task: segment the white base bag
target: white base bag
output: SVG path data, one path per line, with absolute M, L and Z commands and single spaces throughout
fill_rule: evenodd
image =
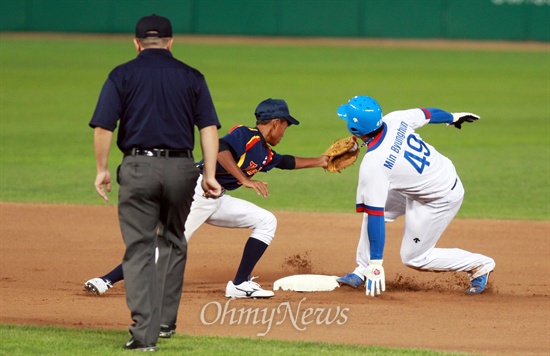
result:
M 338 276 L 333 276 L 313 274 L 302 274 L 300 275 L 293 275 L 282 278 L 274 282 L 273 290 L 277 290 L 281 289 L 284 291 L 290 290 L 291 291 L 302 292 L 331 291 L 340 286 L 337 280 Z

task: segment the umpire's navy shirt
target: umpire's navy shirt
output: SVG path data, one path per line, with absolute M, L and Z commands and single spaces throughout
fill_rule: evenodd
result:
M 92 128 L 99 127 L 114 132 L 117 127 L 117 121 L 120 120 L 117 142 L 119 149 L 124 152 L 133 148 L 163 148 L 183 150 L 194 150 L 194 125 L 200 129 L 214 125 L 221 128 L 204 76 L 197 70 L 174 58 L 171 52 L 165 49 L 146 49 L 141 51 L 135 59 L 118 66 L 112 70 L 102 88 L 95 111 L 89 124 Z

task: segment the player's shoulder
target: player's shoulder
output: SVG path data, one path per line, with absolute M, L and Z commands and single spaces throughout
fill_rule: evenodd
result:
M 237 131 L 248 132 L 253 133 L 257 133 L 259 129 L 243 125 L 234 125 L 228 132 L 229 134 L 233 133 Z
M 421 113 L 422 109 L 420 108 L 410 108 L 408 109 L 402 109 L 393 111 L 385 115 L 384 114 L 384 118 L 393 118 L 407 116 L 415 113 L 420 111 Z
M 387 114 L 383 117 L 383 121 L 387 123 L 391 127 L 393 123 L 398 125 L 402 122 L 413 122 L 420 119 L 425 119 L 424 111 L 420 108 L 413 108 L 409 109 L 399 110 L 393 111 Z
M 222 139 L 225 139 L 226 141 L 241 142 L 241 141 L 246 142 L 254 138 L 255 137 L 260 138 L 259 130 L 255 128 L 247 126 L 241 125 L 234 125 L 229 131 Z

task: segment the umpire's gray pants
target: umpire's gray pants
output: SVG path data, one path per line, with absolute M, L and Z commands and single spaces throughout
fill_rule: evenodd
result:
M 176 315 L 181 296 L 187 249 L 187 244 L 184 234 L 184 225 L 190 210 L 195 186 L 199 173 L 192 158 L 176 158 L 133 156 L 125 156 L 119 168 L 118 179 L 120 186 L 118 212 L 121 231 L 126 247 L 122 265 L 125 282 L 126 298 L 134 324 L 129 327 L 134 339 L 149 345 L 155 344 L 159 336 L 161 308 L 165 308 Z M 158 242 L 159 249 L 159 262 L 155 267 L 155 246 Z

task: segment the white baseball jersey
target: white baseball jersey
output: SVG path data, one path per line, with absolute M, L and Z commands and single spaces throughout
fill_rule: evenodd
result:
M 457 176 L 456 171 L 451 161 L 440 153 L 432 146 L 425 142 L 421 138 L 414 130 L 429 123 L 429 112 L 421 109 L 411 109 L 392 112 L 383 117 L 383 121 L 386 128 L 382 134 L 369 143 L 367 152 L 361 163 L 356 202 L 358 211 L 380 211 L 384 208 L 389 190 L 394 190 L 417 201 L 428 202 L 444 197 L 455 183 Z

